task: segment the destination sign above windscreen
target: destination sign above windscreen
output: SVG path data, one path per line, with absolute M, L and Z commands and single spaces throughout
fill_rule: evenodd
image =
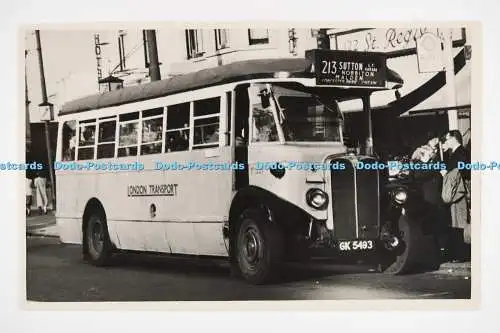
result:
M 321 85 L 329 85 L 359 87 L 384 88 L 386 83 L 386 55 L 381 53 L 346 51 L 316 49 L 308 51 L 305 56 L 314 62 L 314 67 L 316 80 L 316 84 Z

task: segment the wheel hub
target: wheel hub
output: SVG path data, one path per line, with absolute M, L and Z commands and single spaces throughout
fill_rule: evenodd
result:
M 259 258 L 260 246 L 259 240 L 255 230 L 251 229 L 248 229 L 245 233 L 244 242 L 244 246 L 245 252 L 244 250 L 245 257 L 248 262 L 253 264 L 253 263 L 257 262 Z
M 91 241 L 91 245 L 95 253 L 100 253 L 102 250 L 104 242 L 104 236 L 102 224 L 98 221 L 96 221 L 93 226 L 92 230 Z

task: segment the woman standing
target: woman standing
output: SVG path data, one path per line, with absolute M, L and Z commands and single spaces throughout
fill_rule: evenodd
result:
M 36 193 L 37 204 L 39 212 L 42 213 L 46 214 L 47 212 L 47 208 L 48 202 L 46 188 L 46 178 L 42 177 L 40 173 L 37 173 L 37 175 L 34 181 L 34 182 Z

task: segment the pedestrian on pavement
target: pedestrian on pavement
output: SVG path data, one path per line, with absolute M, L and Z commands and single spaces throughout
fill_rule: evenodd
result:
M 458 162 L 470 163 L 470 156 L 466 150 L 462 145 L 462 136 L 458 130 L 452 130 L 447 133 L 443 139 L 442 146 L 444 151 L 451 152 L 446 160 L 446 169 L 441 172 L 443 176 L 443 182 L 442 195 L 443 201 L 449 205 L 451 217 L 451 245 L 453 254 L 455 261 L 465 261 L 469 259 L 470 253 L 470 246 L 466 245 L 465 241 L 470 244 L 470 240 L 466 233 L 470 230 L 470 170 L 459 170 L 458 166 Z
M 448 172 L 458 167 L 458 162 L 470 163 L 470 152 L 467 151 L 463 145 L 463 141 L 461 133 L 457 130 L 451 130 L 443 137 L 442 142 L 442 148 L 444 152 L 448 151 L 449 154 L 447 159 L 445 159 L 446 169 Z M 460 173 L 464 179 L 466 181 L 470 180 L 470 171 L 465 168 L 460 169 Z
M 449 210 L 442 198 L 442 194 L 443 178 L 438 170 L 416 169 L 411 172 L 414 183 L 421 191 L 423 202 L 423 207 L 422 211 L 432 223 L 432 232 L 437 247 L 444 255 L 444 250 L 449 242 L 448 237 L 450 216 L 449 215 Z M 434 164 L 440 162 L 439 146 L 439 137 L 431 137 L 425 145 L 418 147 L 412 155 L 411 161 L 418 164 Z
M 32 193 L 33 181 L 27 176 L 26 175 L 25 181 L 26 201 L 26 215 L 29 216 L 30 216 L 31 212 L 32 198 Z
M 46 187 L 46 179 L 38 172 L 34 182 L 36 192 L 37 204 L 39 212 L 42 213 L 46 214 L 47 212 L 47 207 L 48 203 Z

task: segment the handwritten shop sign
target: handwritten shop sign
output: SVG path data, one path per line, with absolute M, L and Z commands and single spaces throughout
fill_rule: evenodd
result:
M 321 85 L 368 87 L 385 87 L 386 75 L 386 56 L 381 53 L 359 53 L 347 51 L 327 50 L 316 49 L 309 51 L 306 56 L 313 61 L 316 80 L 316 84 Z
M 402 50 L 412 48 L 416 48 L 416 40 L 426 33 L 431 33 L 441 38 L 449 33 L 449 29 L 445 29 L 425 27 L 418 28 L 406 28 L 372 29 L 350 33 L 332 34 L 336 42 L 338 50 L 346 50 L 372 52 L 389 52 Z M 457 28 L 452 31 L 453 40 L 459 40 L 463 38 L 461 29 Z

